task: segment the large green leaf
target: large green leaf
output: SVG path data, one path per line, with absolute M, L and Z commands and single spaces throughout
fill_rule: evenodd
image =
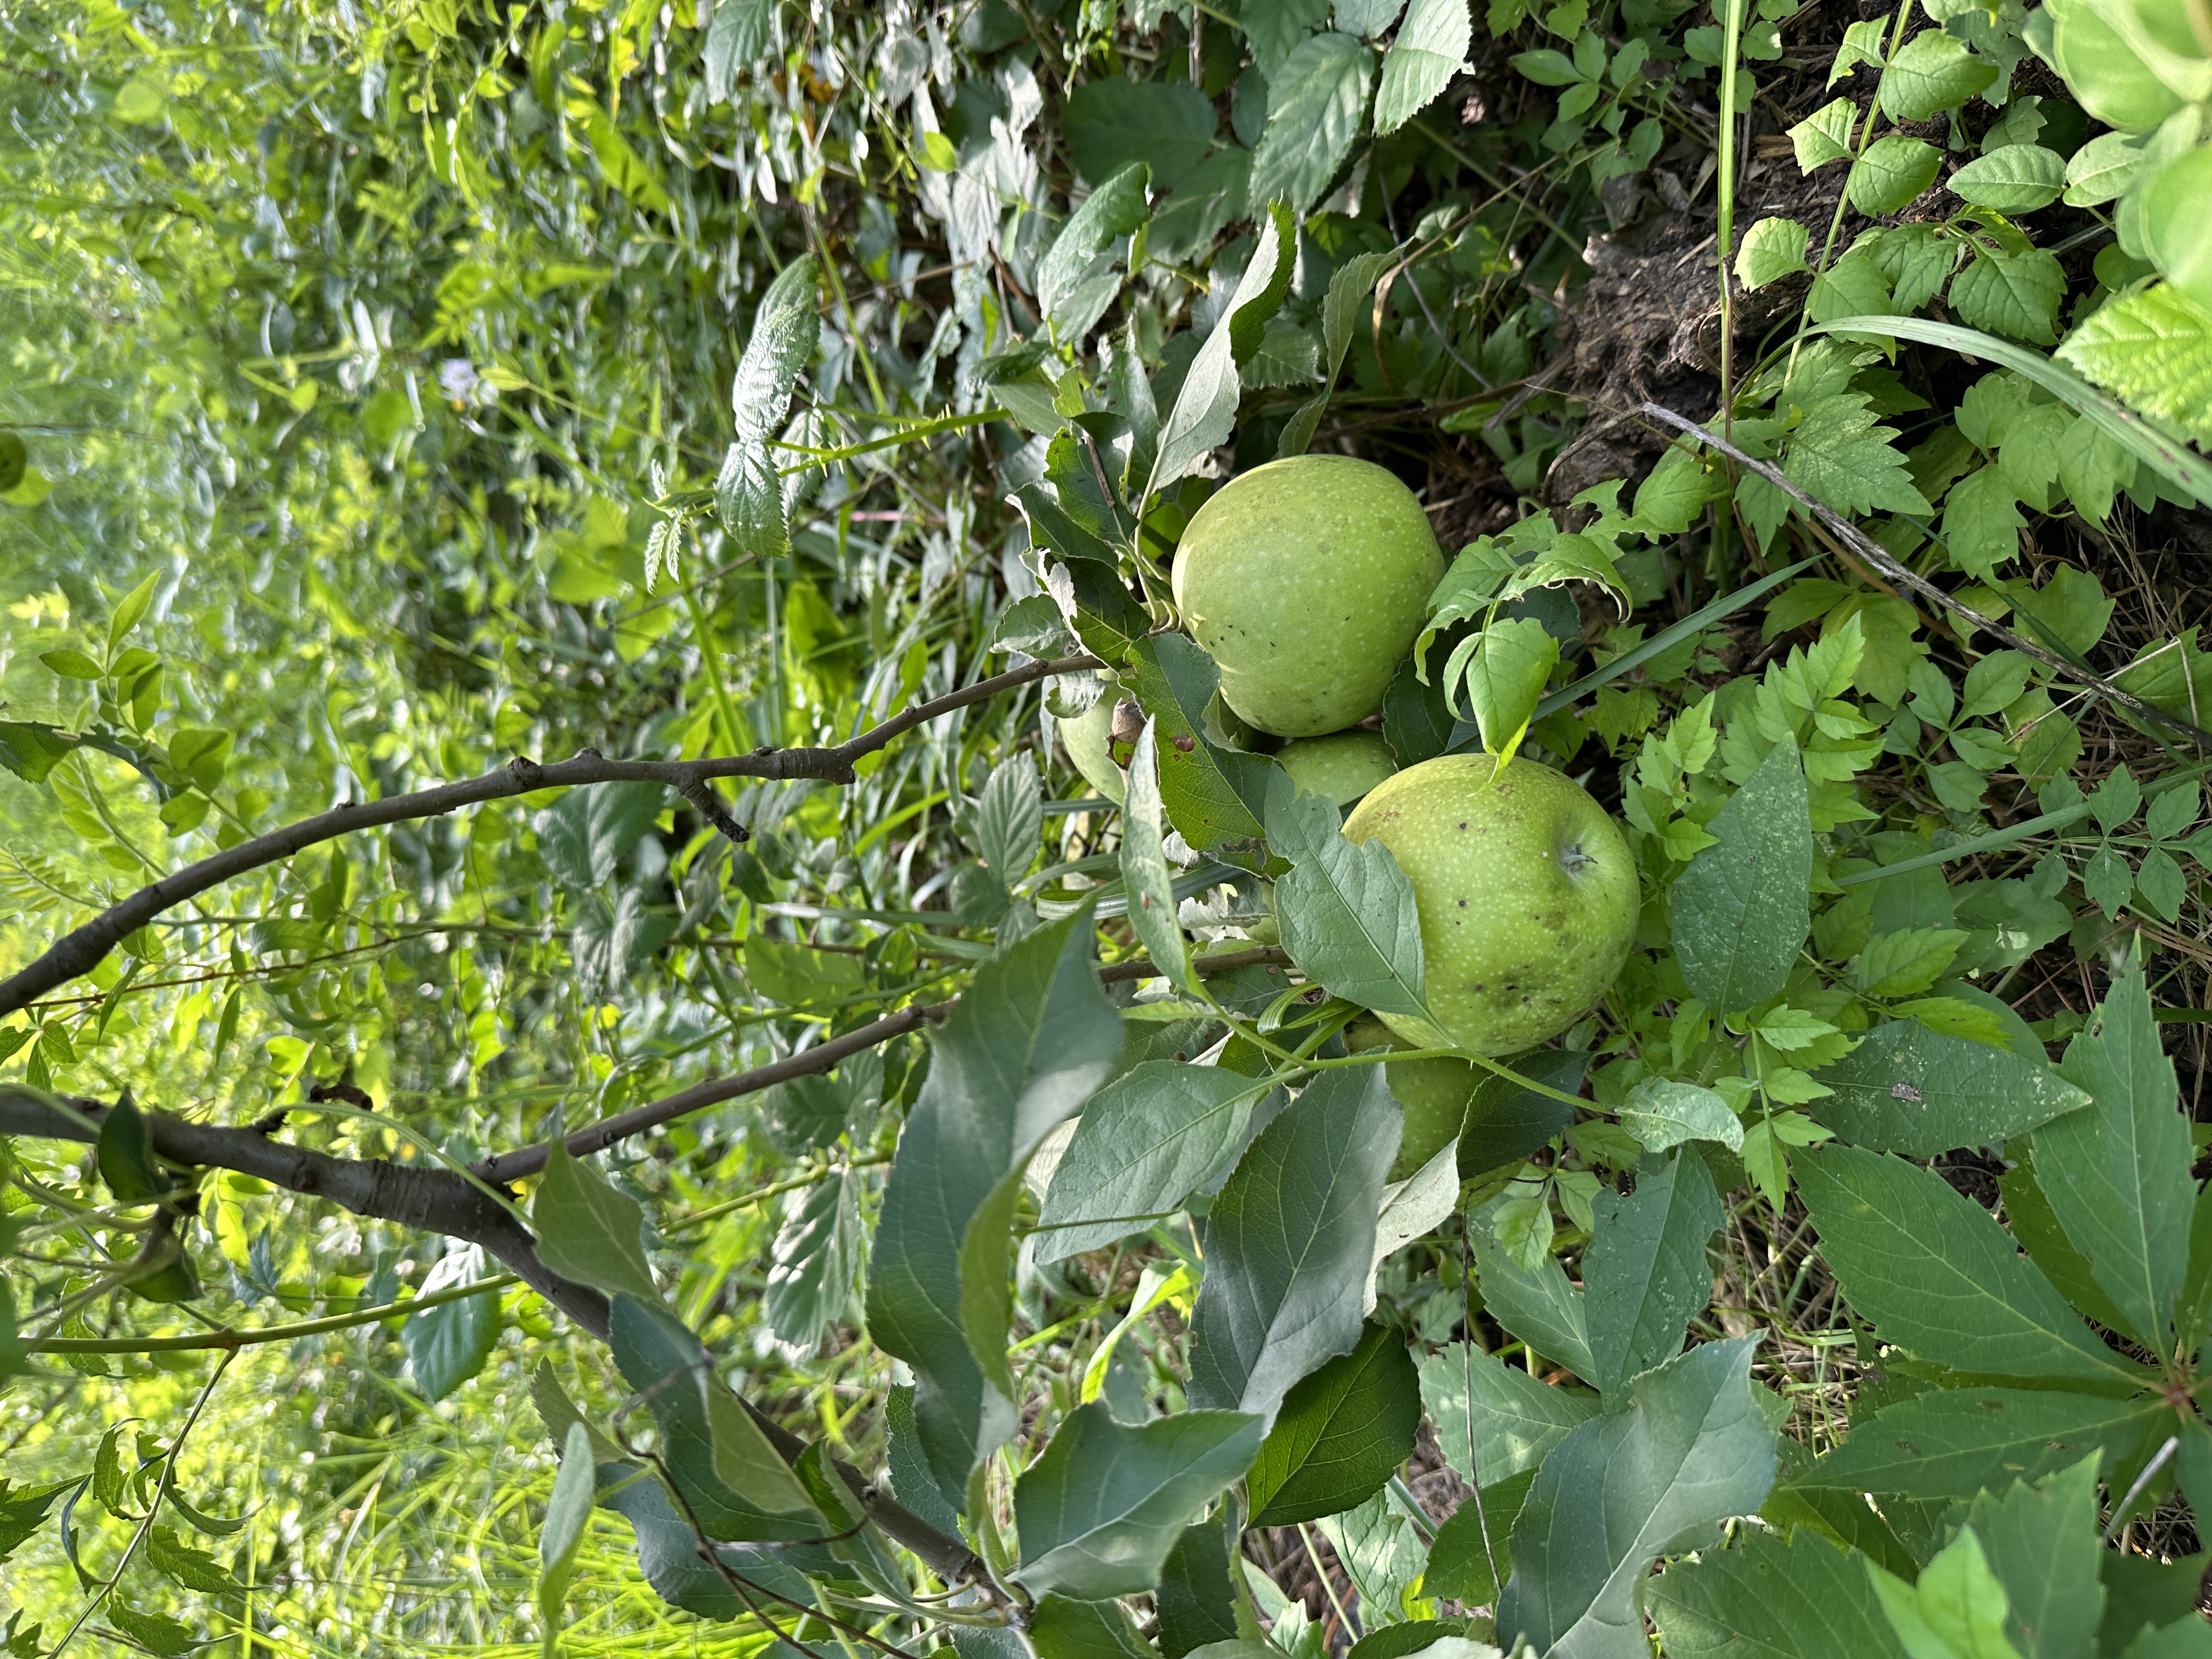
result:
M 1203 650 L 1181 634 L 1160 634 L 1139 639 L 1131 648 L 1124 679 L 1141 707 L 1152 717 L 1161 805 L 1170 823 L 1193 848 L 1208 852 L 1261 837 L 1269 777 L 1276 769 L 1268 758 L 1219 747 L 1206 738 L 1206 712 L 1218 685 L 1218 669 Z
M 1485 1074 L 1469 1103 L 1458 1146 L 1459 1170 L 1465 1179 L 1525 1159 L 1562 1131 L 1574 1119 L 1574 1106 L 1504 1078 Z M 1571 1096 L 1580 1089 L 1589 1060 L 1588 1050 L 1541 1048 L 1508 1057 L 1504 1064 L 1520 1075 Z
M 1039 1659 L 1150 1659 L 1156 1651 L 1135 1628 L 1127 1610 L 1116 1602 L 1081 1601 L 1060 1595 L 1042 1597 L 1034 1609 L 1026 1632 L 1026 1650 Z M 991 1638 L 990 1644 L 973 1649 L 977 1659 L 1018 1659 L 1025 1652 L 1022 1638 L 1008 1629 L 974 1632 Z
M 1318 794 L 1294 794 L 1285 775 L 1271 790 L 1266 809 L 1270 851 L 1293 860 L 1294 868 L 1276 884 L 1274 902 L 1283 946 L 1306 975 L 1334 994 L 1378 1012 L 1433 1023 L 1422 994 L 1423 956 L 1419 916 L 1412 882 L 1378 839 L 1356 843 L 1340 833 L 1340 814 L 1334 805 Z
M 2005 1631 L 2008 1604 L 2003 1587 L 1990 1569 L 1980 1539 L 1970 1529 L 1961 1532 L 1930 1560 L 1912 1583 L 1877 1567 L 1869 1567 L 1869 1581 L 1899 1638 L 1915 1659 L 2018 1659 Z
M 973 984 L 933 1040 L 931 1070 L 899 1139 L 874 1243 L 867 1295 L 867 1326 L 879 1346 L 914 1367 L 915 1427 L 928 1464 L 946 1500 L 958 1506 L 978 1462 L 1014 1429 L 1012 1386 L 1005 1357 L 1012 1215 L 1023 1166 L 1044 1135 L 1085 1102 L 1110 1072 L 1124 1040 L 1121 1018 L 1100 992 L 1092 962 L 1089 911 L 1084 909 L 1016 941 L 977 970 Z
M 610 1345 L 623 1380 L 645 1400 L 661 1436 L 660 1455 L 671 1480 L 712 1538 L 733 1540 L 791 1540 L 817 1536 L 823 1524 L 800 1483 L 734 1395 L 720 1380 L 698 1338 L 664 1306 L 619 1291 L 611 1301 Z
M 1355 1349 L 1328 1363 L 1291 1389 L 1252 1468 L 1247 1487 L 1253 1526 L 1278 1526 L 1325 1516 L 1352 1508 L 1380 1490 L 1413 1449 L 1422 1405 L 1419 1379 L 1403 1337 L 1389 1327 L 1370 1322 Z
M 1990 1145 L 2036 1127 L 2084 1105 L 2087 1097 L 2039 1060 L 1934 1030 L 1915 1020 L 1895 1020 L 1876 1026 L 1850 1054 L 1816 1073 L 1817 1080 L 1833 1092 L 1813 1103 L 1814 1112 L 1844 1139 L 1859 1146 L 1924 1159 L 1958 1146 Z
M 1161 974 L 1182 992 L 1194 993 L 1187 945 L 1173 891 L 1173 875 L 1164 853 L 1164 824 L 1157 753 L 1157 720 L 1148 720 L 1139 737 L 1127 769 L 1120 861 L 1130 922 Z
M 2172 1410 L 2154 1395 L 2128 1400 L 2040 1390 L 1974 1388 L 1929 1391 L 1885 1408 L 1856 1424 L 1843 1444 L 1790 1477 L 1790 1486 L 1810 1492 L 1872 1492 L 1924 1500 L 1970 1496 L 1985 1486 L 2003 1487 L 2014 1480 L 2034 1481 L 2102 1449 L 2108 1467 L 2124 1462 L 2154 1431 L 2164 1434 Z
M 1159 1583 L 1163 1563 L 1191 1517 L 1249 1468 L 1261 1442 L 1260 1419 L 1232 1412 L 1191 1411 L 1132 1428 L 1117 1423 L 1102 1401 L 1093 1401 L 1070 1413 L 1017 1484 L 1013 1500 L 1023 1559 L 1013 1576 L 1032 1592 L 1095 1601 L 1150 1591 Z
M 1048 1261 L 1087 1251 L 1147 1227 L 1174 1211 L 1219 1170 L 1243 1142 L 1254 1104 L 1269 1085 L 1221 1067 L 1148 1060 L 1108 1085 L 1091 1101 L 1053 1176 L 1036 1237 L 1037 1257 Z
M 1255 1139 L 1213 1203 L 1204 1229 L 1206 1275 L 1192 1315 L 1189 1397 L 1193 1406 L 1253 1412 L 1272 1424 L 1289 1389 L 1328 1358 L 1353 1348 L 1359 1338 L 1383 1178 L 1396 1152 L 1402 1118 L 1378 1066 L 1328 1070 L 1313 1080 Z
M 1398 257 L 1395 251 L 1377 251 L 1353 256 L 1334 271 L 1322 304 L 1324 380 L 1322 390 L 1297 410 L 1285 425 L 1278 447 L 1278 459 L 1305 453 L 1329 399 L 1363 308 L 1384 270 Z M 1448 717 L 1443 723 L 1448 737 L 1450 723 Z M 1399 679 L 1411 678 L 1402 670 Z
M 2037 1180 L 2058 1222 L 2137 1340 L 2163 1353 L 2170 1345 L 2176 1303 L 2188 1269 L 2191 1221 L 2197 1194 L 2189 1170 L 2193 1156 L 2189 1122 L 2179 1109 L 2176 1072 L 2163 1049 L 2140 963 L 2132 963 L 2113 979 L 2095 1024 L 2068 1046 L 2062 1069 L 2066 1080 L 2089 1096 L 2092 1104 L 2045 1124 L 2034 1133 Z
M 1820 1236 L 1821 1249 L 1850 1307 L 1887 1341 L 1906 1348 L 1917 1357 L 1972 1375 L 2063 1377 L 2107 1383 L 2141 1384 L 2147 1375 L 2099 1340 L 1990 1215 L 1933 1172 L 1896 1158 L 1848 1146 L 1831 1146 L 1794 1158 L 1799 1189 Z
M 1285 200 L 1300 218 L 1312 210 L 1350 152 L 1365 112 L 1376 58 L 1370 49 L 1352 35 L 1327 31 L 1301 42 L 1268 81 L 1268 121 L 1254 154 L 1251 194 L 1256 201 Z
M 1783 988 L 1810 929 L 1809 893 L 1813 842 L 1805 775 L 1794 744 L 1778 743 L 1705 828 L 1717 842 L 1698 851 L 1671 889 L 1673 940 L 1683 976 L 1691 992 L 1716 1011 L 1731 1012 L 1749 1008 Z
M 1748 1377 L 1756 1338 L 1701 1345 L 1638 1381 L 1625 1411 L 1579 1425 L 1544 1462 L 1514 1533 L 1512 1575 L 1497 1607 L 1497 1630 L 1511 1644 L 1531 1641 L 1539 1653 L 1563 1659 L 1649 1659 L 1638 1591 L 1651 1562 L 1660 1555 L 1715 1542 L 1720 1521 L 1756 1510 L 1773 1482 L 1776 1438 L 1754 1400 Z
M 1535 1467 L 1573 1428 L 1597 1413 L 1600 1405 L 1595 1396 L 1555 1387 L 1467 1343 L 1457 1343 L 1419 1361 L 1422 1396 L 1446 1459 L 1462 1479 L 1486 1486 Z
M 1869 1580 L 1863 1558 L 1839 1549 L 1810 1528 L 1800 1528 L 1786 1543 L 1781 1534 L 1748 1527 L 1732 1547 L 1705 1552 L 1696 1561 L 1674 1564 L 1650 1584 L 1649 1603 L 1671 1659 L 1907 1659 Z
M 1721 1199 L 1702 1156 L 1692 1149 L 1644 1159 L 1631 1196 L 1601 1189 L 1593 1206 L 1595 1226 L 1583 1260 L 1584 1312 L 1594 1375 L 1588 1377 L 1611 1404 L 1624 1395 L 1635 1378 L 1679 1354 L 1688 1321 L 1710 1300 L 1712 1277 L 1706 1243 L 1726 1218 Z
M 533 819 L 541 856 L 556 878 L 574 894 L 602 886 L 612 874 L 618 859 L 633 849 L 668 802 L 667 792 L 653 784 L 608 782 L 573 790 Z
M 1976 1496 L 1966 1520 L 1980 1540 L 1988 1566 L 2005 1591 L 2008 1607 L 2005 1630 L 2024 1659 L 2072 1659 L 2093 1652 L 2106 1599 L 2099 1571 L 2101 1550 L 2097 1459 L 2093 1455 L 2033 1486 L 2016 1483 L 2002 1494 L 1986 1490 Z
M 649 1300 L 659 1295 L 641 1243 L 642 1211 L 636 1200 L 614 1188 L 589 1167 L 572 1158 L 562 1143 L 556 1140 L 543 1178 L 532 1196 L 531 1216 L 540 1259 L 557 1273 L 610 1293 L 625 1290 Z

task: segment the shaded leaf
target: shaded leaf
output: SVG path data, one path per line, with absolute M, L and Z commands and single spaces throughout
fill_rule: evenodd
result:
M 1910 1019 L 1884 1022 L 1864 1037 L 1852 1053 L 1814 1073 L 1832 1093 L 1812 1103 L 1820 1120 L 1855 1145 L 1924 1159 L 1955 1147 L 1993 1144 L 2038 1127 L 2085 1104 L 2087 1097 L 2036 1059 L 1936 1030 Z
M 1387 1326 L 1370 1322 L 1354 1350 L 1331 1360 L 1291 1389 L 1252 1468 L 1247 1487 L 1253 1526 L 1281 1526 L 1351 1510 L 1379 1490 L 1413 1451 L 1420 1414 L 1419 1382 L 1403 1338 Z
M 1717 842 L 1696 854 L 1671 889 L 1674 943 L 1685 981 L 1692 994 L 1715 1010 L 1731 1012 L 1751 1007 L 1783 989 L 1810 929 L 1809 892 L 1813 845 L 1805 775 L 1796 747 L 1786 741 L 1778 744 L 1705 828 Z

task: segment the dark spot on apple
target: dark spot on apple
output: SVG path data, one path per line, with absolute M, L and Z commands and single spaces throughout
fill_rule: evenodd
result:
M 1468 902 L 1465 898 L 1462 898 L 1457 901 L 1458 908 L 1467 908 Z
M 1457 826 L 1460 830 L 1466 830 L 1468 827 L 1468 822 L 1462 821 Z

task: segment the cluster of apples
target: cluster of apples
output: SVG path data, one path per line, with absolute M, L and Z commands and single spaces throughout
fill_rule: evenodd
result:
M 1487 753 L 1444 754 L 1402 769 L 1373 720 L 1394 676 L 1409 657 L 1446 564 L 1422 507 L 1405 484 L 1381 465 L 1344 456 L 1312 455 L 1275 461 L 1239 476 L 1208 499 L 1185 529 L 1172 569 L 1174 599 L 1186 628 L 1218 666 L 1221 700 L 1254 732 L 1285 739 L 1274 756 L 1300 787 L 1352 808 L 1342 832 L 1354 842 L 1380 841 L 1411 880 L 1424 947 L 1427 1002 L 1453 1046 L 1496 1057 L 1528 1048 L 1568 1029 L 1602 999 L 1622 968 L 1636 930 L 1640 894 L 1634 861 L 1619 827 L 1585 789 L 1553 769 L 1518 757 L 1500 770 Z M 1389 1082 L 1408 1113 L 1398 1174 L 1403 1175 L 1455 1136 L 1477 1074 L 1464 1060 L 1394 1062 Z M 1352 1048 L 1437 1046 L 1425 1023 L 1388 1016 L 1358 1022 L 1346 1033 Z

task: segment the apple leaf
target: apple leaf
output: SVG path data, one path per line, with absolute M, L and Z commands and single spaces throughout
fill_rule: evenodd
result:
M 1443 682 L 1449 694 L 1455 684 L 1462 688 L 1487 751 L 1497 757 L 1499 769 L 1510 762 L 1524 737 L 1559 654 L 1559 641 L 1535 618 L 1525 617 L 1495 622 L 1458 646 L 1445 666 Z

